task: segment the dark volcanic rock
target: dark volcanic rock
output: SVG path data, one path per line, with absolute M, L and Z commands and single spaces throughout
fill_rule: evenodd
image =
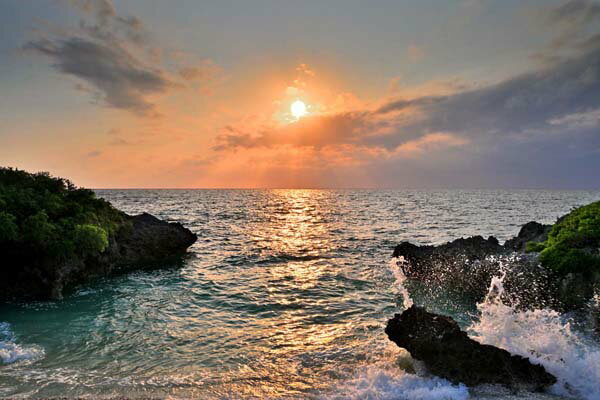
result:
M 499 265 L 489 265 L 483 261 L 489 256 L 505 252 L 503 247 L 498 244 L 494 237 L 487 240 L 480 236 L 465 239 L 461 238 L 439 246 L 419 246 L 406 242 L 400 243 L 394 250 L 393 257 L 401 257 L 405 260 L 400 266 L 407 278 L 421 281 L 432 287 L 452 287 L 479 299 L 485 296 L 491 277 L 498 273 Z
M 469 386 L 484 384 L 503 384 L 515 388 L 531 390 L 540 390 L 555 383 L 557 378 L 545 371 L 542 366 L 533 364 L 527 359 L 490 345 L 483 345 L 468 337 L 452 318 L 427 312 L 424 308 L 412 306 L 401 314 L 397 314 L 389 320 L 385 330 L 390 340 L 409 351 L 413 358 L 423 361 L 431 373 L 455 383 L 463 383 Z
M 116 236 L 115 241 L 110 243 L 109 248 L 105 255 L 101 255 L 105 262 L 116 266 L 137 265 L 144 263 L 151 264 L 173 255 L 182 253 L 197 240 L 197 236 L 179 223 L 167 223 L 147 213 L 144 213 L 130 218 L 132 225 L 121 230 Z
M 405 261 L 399 264 L 407 278 L 425 283 L 428 287 L 438 287 L 451 288 L 480 301 L 485 297 L 492 277 L 504 275 L 504 299 L 520 308 L 551 308 L 563 311 L 578 310 L 584 308 L 599 290 L 600 272 L 572 273 L 564 275 L 540 264 L 537 253 L 524 253 L 527 242 L 544 242 L 553 226 L 530 222 L 522 226 L 517 236 L 507 241 L 502 247 L 492 235 L 487 240 L 480 236 L 459 239 L 437 246 L 418 246 L 404 241 L 394 248 L 393 257 L 402 257 Z M 590 250 L 598 253 L 598 248 Z
M 476 297 L 482 297 L 487 291 L 487 287 L 491 278 L 499 270 L 498 266 L 487 266 L 481 263 L 489 256 L 506 253 L 504 249 L 495 238 L 491 237 L 486 240 L 480 236 L 461 238 L 439 246 L 417 246 L 408 242 L 401 243 L 394 249 L 393 257 L 402 257 L 406 262 L 402 264 L 403 273 L 409 278 L 422 281 L 430 285 L 452 285 L 460 289 L 464 292 L 476 294 Z
M 37 260 L 31 263 L 24 261 L 22 265 L 11 265 L 4 275 L 4 280 L 0 281 L 0 301 L 11 299 L 57 299 L 62 297 L 65 288 L 88 281 L 91 279 L 110 275 L 114 273 L 137 268 L 150 268 L 155 267 L 169 257 L 180 255 L 197 240 L 197 235 L 178 223 L 169 223 L 145 213 L 137 216 L 124 215 L 124 221 L 115 234 L 109 236 L 109 244 L 104 252 L 91 255 L 84 258 L 75 257 L 64 260 Z M 16 249 L 8 259 L 22 260 L 21 249 Z
M 439 246 L 418 246 L 405 242 L 398 245 L 394 250 L 393 257 L 403 256 L 410 259 L 414 262 L 418 263 L 420 259 L 435 257 L 460 257 L 464 259 L 476 260 L 480 260 L 491 254 L 496 254 L 503 253 L 504 249 L 495 237 L 491 236 L 486 240 L 481 236 L 473 236 L 465 239 L 461 238 Z
M 549 231 L 553 227 L 550 225 L 544 225 L 534 221 L 531 221 L 522 226 L 518 234 L 518 236 L 506 241 L 504 247 L 509 250 L 521 252 L 524 252 L 526 247 L 527 242 L 542 242 L 547 240 Z
M 550 272 L 539 264 L 535 255 L 519 254 L 508 248 L 499 244 L 497 238 L 490 236 L 487 240 L 480 236 L 462 238 L 437 246 L 418 246 L 404 241 L 394 248 L 393 257 L 401 257 L 406 261 L 399 264 L 407 278 L 420 281 L 431 287 L 441 287 L 450 288 L 472 297 L 477 301 L 482 300 L 487 293 L 492 277 L 505 274 L 504 284 L 506 300 L 519 299 L 521 304 L 533 307 L 558 306 L 557 283 L 552 277 Z

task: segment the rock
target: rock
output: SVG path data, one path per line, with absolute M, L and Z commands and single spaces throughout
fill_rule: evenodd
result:
M 419 280 L 431 286 L 450 286 L 458 288 L 463 292 L 473 294 L 478 298 L 484 296 L 487 291 L 487 287 L 493 274 L 498 271 L 499 267 L 487 268 L 482 262 L 487 256 L 504 252 L 503 247 L 498 244 L 496 238 L 485 240 L 481 235 L 465 239 L 461 238 L 439 246 L 417 246 L 408 242 L 400 243 L 394 250 L 393 257 L 403 257 L 406 262 L 401 265 L 406 278 Z
M 507 240 L 504 245 L 506 249 L 519 252 L 525 252 L 527 242 L 543 242 L 547 240 L 549 232 L 552 226 L 550 225 L 544 225 L 534 221 L 531 221 L 522 226 L 517 237 Z
M 4 275 L 4 279 L 0 284 L 0 301 L 11 299 L 60 299 L 67 288 L 100 277 L 108 276 L 115 273 L 134 269 L 153 268 L 170 257 L 181 255 L 197 240 L 197 235 L 178 223 L 169 223 L 144 212 L 143 214 L 135 216 L 124 215 L 124 221 L 114 235 L 110 235 L 108 246 L 103 252 L 82 258 L 75 257 L 64 260 L 25 260 L 21 249 L 15 249 L 14 254 L 8 255 L 7 259 L 22 260 L 23 265 L 16 265 Z
M 489 345 L 482 344 L 468 337 L 452 318 L 427 312 L 424 308 L 412 306 L 401 314 L 397 314 L 389 320 L 385 330 L 390 340 L 409 351 L 413 358 L 423 361 L 429 371 L 433 374 L 446 379 L 456 384 L 463 383 L 469 386 L 484 384 L 503 384 L 515 389 L 540 390 L 556 383 L 556 378 L 545 370 L 543 366 L 533 364 L 526 358 L 511 354 L 505 350 Z
M 116 267 L 131 265 L 150 264 L 158 262 L 170 256 L 183 253 L 197 240 L 197 236 L 178 223 L 167 223 L 147 213 L 144 213 L 130 218 L 132 228 L 126 227 L 118 232 L 114 241 L 110 243 L 106 254 L 99 255 L 103 261 Z
M 504 248 L 500 246 L 498 240 L 491 235 L 487 240 L 480 236 L 465 238 L 461 238 L 439 246 L 418 246 L 405 242 L 398 245 L 394 250 L 393 257 L 405 256 L 405 258 L 409 257 L 414 261 L 418 262 L 418 259 L 434 257 L 460 257 L 464 259 L 476 260 L 480 260 L 491 254 L 497 254 L 505 252 Z
M 560 283 L 552 272 L 540 265 L 535 254 L 516 253 L 509 247 L 500 245 L 497 239 L 491 235 L 487 240 L 480 236 L 462 238 L 437 246 L 418 246 L 404 241 L 394 248 L 393 257 L 403 257 L 406 262 L 399 264 L 407 278 L 425 283 L 429 287 L 440 287 L 451 288 L 471 297 L 476 301 L 481 301 L 487 293 L 491 279 L 495 276 L 506 274 L 504 279 L 505 299 L 511 303 L 518 299 L 519 307 L 529 308 L 542 307 L 561 308 L 559 289 Z M 532 229 L 542 225 L 535 223 L 529 223 L 527 228 L 521 229 L 521 238 L 541 237 L 529 233 L 541 231 Z

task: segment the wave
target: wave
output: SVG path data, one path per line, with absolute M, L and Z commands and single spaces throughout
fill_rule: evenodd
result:
M 559 312 L 549 309 L 524 310 L 516 304 L 507 304 L 504 287 L 505 271 L 499 276 L 493 277 L 490 283 L 487 295 L 483 301 L 476 305 L 480 316 L 468 329 L 469 336 L 481 343 L 492 345 L 528 358 L 533 362 L 543 366 L 557 378 L 557 383 L 550 389 L 550 393 L 561 396 L 574 397 L 589 400 L 600 400 L 600 347 L 598 343 L 577 332 L 572 328 L 570 320 Z M 404 309 L 409 307 L 414 303 L 405 285 L 406 278 L 402 271 L 401 264 L 406 261 L 394 257 L 389 265 L 395 277 L 397 290 L 403 297 Z M 503 271 L 511 267 L 510 260 L 506 259 L 503 266 Z
M 492 278 L 487 297 L 477 306 L 481 316 L 469 329 L 470 336 L 482 343 L 493 345 L 528 358 L 533 362 L 544 366 L 546 370 L 556 376 L 558 382 L 550 389 L 553 393 L 565 396 L 573 396 L 589 400 L 596 400 L 600 398 L 600 348 L 597 344 L 574 331 L 569 320 L 558 312 L 548 309 L 520 311 L 512 305 L 503 303 L 502 297 L 504 290 L 503 283 L 504 275 Z
M 406 372 L 391 363 L 386 366 L 380 365 L 373 365 L 365 367 L 352 378 L 344 382 L 343 386 L 337 389 L 336 393 L 324 398 L 331 400 L 352 399 L 368 400 L 373 399 L 384 400 L 465 400 L 469 398 L 468 388 L 464 385 L 454 385 L 448 381 L 437 377 L 424 377 Z
M 403 258 L 405 257 L 401 256 L 397 258 L 392 258 L 389 263 L 389 267 L 393 274 L 395 278 L 396 282 L 396 286 L 400 292 L 403 298 L 403 305 L 405 309 L 410 308 L 414 303 L 407 288 L 405 287 L 404 283 L 406 282 L 407 278 L 404 273 L 402 267 L 409 262 Z
M 5 322 L 0 322 L 0 364 L 9 364 L 21 361 L 28 360 L 35 361 L 43 358 L 45 354 L 44 350 L 39 346 L 34 345 L 26 347 L 21 346 L 15 342 L 14 334 L 11 329 L 9 324 Z

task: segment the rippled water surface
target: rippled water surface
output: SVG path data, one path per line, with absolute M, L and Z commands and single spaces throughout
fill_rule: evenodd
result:
M 376 191 L 354 190 L 102 190 L 97 193 L 128 213 L 149 212 L 161 218 L 182 223 L 200 236 L 187 257 L 164 268 L 126 274 L 77 287 L 61 301 L 0 306 L 0 396 L 46 397 L 55 396 L 129 396 L 219 398 L 328 398 L 467 399 L 469 388 L 403 372 L 412 369 L 401 350 L 388 342 L 383 331 L 386 320 L 402 308 L 402 297 L 388 265 L 393 247 L 403 239 L 419 243 L 439 243 L 462 236 L 495 235 L 502 241 L 516 234 L 520 225 L 531 220 L 549 223 L 572 208 L 600 198 L 600 192 L 518 191 Z M 415 293 L 415 301 L 468 322 L 477 311 L 476 307 L 445 296 L 433 298 Z M 510 392 L 499 398 L 512 398 Z

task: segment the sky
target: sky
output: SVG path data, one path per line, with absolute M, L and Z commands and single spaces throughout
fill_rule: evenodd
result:
M 533 1 L 519 0 L 393 1 L 327 0 L 177 1 L 141 0 L 0 0 L 0 165 L 67 177 L 78 185 L 95 188 L 481 188 L 600 189 L 600 0 Z M 293 114 L 290 106 L 298 101 L 307 108 L 303 115 Z

